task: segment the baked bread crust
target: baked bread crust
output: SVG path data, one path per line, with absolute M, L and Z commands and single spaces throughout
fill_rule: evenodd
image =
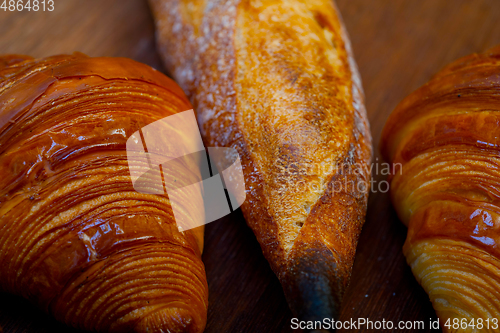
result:
M 364 219 L 367 204 L 371 142 L 360 80 L 342 22 L 333 3 L 326 0 L 304 1 L 174 1 L 150 0 L 156 23 L 159 49 L 168 70 L 188 95 L 197 113 L 200 127 L 207 146 L 235 147 L 240 154 L 246 183 L 247 197 L 242 209 L 245 219 L 254 232 L 270 265 L 282 283 L 289 305 L 295 314 L 306 319 L 337 318 L 341 300 L 350 278 L 357 242 Z M 336 186 L 351 183 L 355 186 Z

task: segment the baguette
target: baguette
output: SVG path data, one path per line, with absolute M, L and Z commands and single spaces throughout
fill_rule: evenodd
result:
M 206 146 L 236 147 L 240 155 L 246 184 L 247 198 L 242 208 L 246 221 L 255 234 L 265 256 L 282 284 L 286 298 L 293 312 L 302 319 L 309 320 L 338 317 L 340 304 L 350 278 L 358 238 L 364 221 L 368 192 L 366 183 L 369 179 L 368 165 L 371 157 L 371 139 L 363 102 L 361 83 L 342 22 L 333 3 L 327 0 L 303 1 L 217 1 L 149 0 L 156 21 L 158 46 L 167 69 L 185 91 L 197 112 L 199 124 Z

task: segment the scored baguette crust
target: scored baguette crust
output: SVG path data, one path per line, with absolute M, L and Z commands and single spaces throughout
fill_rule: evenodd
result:
M 326 0 L 306 1 L 177 1 L 150 0 L 157 26 L 158 44 L 166 66 L 191 100 L 197 112 L 200 128 L 207 146 L 235 147 L 240 154 L 246 183 L 247 197 L 242 209 L 247 222 L 254 232 L 271 267 L 282 283 L 289 305 L 296 315 L 305 318 L 337 317 L 341 300 L 349 281 L 357 243 L 366 211 L 368 187 L 356 186 L 369 181 L 368 165 L 371 157 L 371 139 L 362 96 L 361 84 L 342 22 L 332 2 Z

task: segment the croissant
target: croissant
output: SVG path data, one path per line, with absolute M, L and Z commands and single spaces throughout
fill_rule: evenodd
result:
M 327 0 L 305 1 L 290 0 L 264 1 L 216 1 L 150 0 L 156 23 L 158 45 L 166 67 L 189 97 L 197 113 L 202 135 L 207 146 L 233 147 L 240 153 L 246 187 L 246 200 L 241 207 L 246 221 L 255 234 L 264 254 L 280 281 L 291 310 L 303 320 L 322 320 L 326 318 L 337 318 L 341 302 L 350 278 L 357 242 L 365 217 L 368 189 L 365 183 L 369 181 L 368 165 L 371 157 L 371 140 L 359 77 L 344 27 L 333 2 Z
M 500 253 L 498 247 L 500 240 L 500 179 L 499 138 L 498 133 L 500 102 L 500 46 L 483 54 L 474 54 L 460 59 L 444 68 L 425 85 L 410 95 L 399 104 L 389 118 L 383 131 L 381 145 L 384 158 L 392 163 L 391 188 L 391 197 L 399 217 L 408 228 L 408 234 L 403 250 L 416 278 L 428 294 L 445 332 L 498 332 L 500 313 Z
M 203 227 L 179 232 L 167 196 L 143 193 L 134 190 L 128 163 L 126 147 L 128 137 L 150 123 L 191 108 L 181 89 L 170 79 L 148 66 L 123 58 L 90 58 L 81 54 L 35 59 L 25 56 L 0 56 L 0 291 L 13 293 L 25 297 L 59 320 L 77 328 L 101 332 L 202 332 L 205 327 L 208 301 L 206 276 L 201 257 L 203 242 Z M 199 194 L 186 192 L 197 207 L 204 207 Z M 185 140 L 190 141 L 190 133 L 185 133 Z M 169 139 L 160 137 L 158 143 Z M 186 212 L 187 220 L 192 212 Z

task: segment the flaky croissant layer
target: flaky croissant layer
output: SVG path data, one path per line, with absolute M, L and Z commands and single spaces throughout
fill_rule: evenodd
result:
M 391 177 L 391 196 L 399 216 L 408 227 L 408 235 L 404 248 L 404 253 L 417 279 L 427 292 L 446 332 L 497 332 L 500 328 L 500 235 L 500 143 L 498 133 L 499 129 L 500 93 L 500 48 L 495 48 L 483 54 L 475 54 L 458 60 L 441 71 L 428 83 L 405 99 L 391 115 L 384 129 L 382 140 L 382 147 L 385 158 L 394 164 L 396 172 Z M 459 327 L 453 323 L 468 322 Z M 478 320 L 484 324 L 475 326 Z
M 123 58 L 91 58 L 78 54 L 38 59 L 22 56 L 0 56 L 0 290 L 24 296 L 63 322 L 78 328 L 102 332 L 203 332 L 206 320 L 208 290 L 204 268 L 200 258 L 203 245 L 203 229 L 198 228 L 181 233 L 177 229 L 168 198 L 162 195 L 142 194 L 134 191 L 127 161 L 126 140 L 136 131 L 148 124 L 191 107 L 181 90 L 172 81 L 150 67 Z M 203 204 L 198 193 L 188 193 L 198 211 L 185 214 L 203 214 Z

